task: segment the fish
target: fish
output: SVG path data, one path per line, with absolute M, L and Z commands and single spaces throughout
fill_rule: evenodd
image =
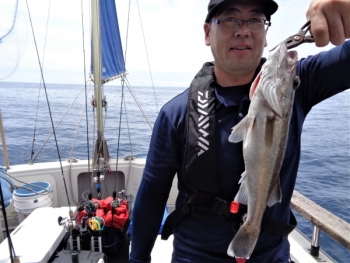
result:
M 266 207 L 270 207 L 282 200 L 282 196 L 279 173 L 281 168 L 286 148 L 290 121 L 292 113 L 295 91 L 300 84 L 300 80 L 296 73 L 298 55 L 296 51 L 288 51 L 285 44 L 281 43 L 277 48 L 270 52 L 269 56 L 251 86 L 249 94 L 251 102 L 247 115 L 233 128 L 228 140 L 234 144 L 243 140 L 243 154 L 245 165 L 245 169 L 239 182 L 240 187 L 233 201 L 248 205 L 246 218 L 231 242 L 227 251 L 229 256 L 236 257 L 236 261 L 240 259 L 249 259 L 254 249 L 261 230 L 261 223 Z

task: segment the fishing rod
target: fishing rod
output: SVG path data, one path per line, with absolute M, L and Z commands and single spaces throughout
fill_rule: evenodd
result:
M 49 100 L 47 91 L 45 79 L 44 80 L 43 68 L 40 59 L 36 40 L 30 12 L 28 4 L 28 1 L 26 1 L 29 18 L 30 23 L 32 31 L 32 33 L 35 45 L 38 62 L 40 70 L 41 76 L 42 81 L 46 97 L 47 104 L 49 112 L 50 119 L 54 137 L 54 139 L 59 160 L 61 171 L 62 176 L 68 204 L 69 210 L 69 214 L 70 218 L 73 218 L 73 211 L 72 211 L 69 197 L 68 192 L 67 186 L 63 169 L 61 157 L 58 145 L 58 143 L 52 116 Z
M 11 262 L 12 263 L 20 263 L 19 257 L 17 256 L 16 256 L 13 245 L 10 233 L 8 224 L 6 211 L 5 206 L 5 201 L 3 196 L 2 187 L 2 180 L 0 180 L 0 206 L 1 206 L 4 219 L 6 232 L 7 236 L 8 243 Z

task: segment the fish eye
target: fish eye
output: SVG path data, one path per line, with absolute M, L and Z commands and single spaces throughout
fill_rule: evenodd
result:
M 300 78 L 297 76 L 295 76 L 293 80 L 293 88 L 294 90 L 298 88 L 300 84 Z

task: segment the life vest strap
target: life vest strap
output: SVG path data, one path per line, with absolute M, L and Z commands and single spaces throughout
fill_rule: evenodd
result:
M 174 229 L 178 227 L 182 221 L 190 212 L 194 216 L 201 219 L 208 217 L 210 213 L 224 216 L 233 222 L 232 227 L 233 232 L 243 223 L 243 219 L 247 211 L 247 206 L 243 204 L 239 204 L 239 208 L 237 212 L 233 213 L 230 211 L 231 203 L 219 198 L 214 194 L 200 191 L 196 191 L 181 207 L 176 208 L 173 212 L 169 214 L 164 224 L 160 239 L 167 240 L 171 234 L 173 234 Z M 262 223 L 261 231 L 274 236 L 287 236 L 293 231 L 297 224 L 297 222 L 292 212 L 290 212 L 290 224 L 285 223 L 266 218 L 263 218 Z

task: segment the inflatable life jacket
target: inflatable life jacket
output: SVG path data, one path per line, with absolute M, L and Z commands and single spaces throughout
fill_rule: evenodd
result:
M 129 217 L 128 205 L 126 201 L 122 199 L 120 206 L 116 207 L 112 212 L 111 202 L 114 198 L 110 196 L 105 199 L 101 200 L 95 199 L 94 198 L 90 201 L 96 206 L 96 211 L 94 212 L 95 216 L 94 220 L 99 219 L 98 221 L 100 225 L 97 229 L 91 229 L 94 230 L 102 230 L 104 226 L 113 227 L 119 229 L 123 229 Z M 88 213 L 84 210 L 79 211 L 76 217 L 76 222 L 81 225 L 82 223 L 82 219 L 86 217 Z M 89 218 L 86 225 L 89 225 Z
M 243 221 L 242 217 L 247 213 L 247 206 L 233 202 L 230 203 L 217 197 L 217 182 L 215 160 L 215 95 L 214 91 L 216 83 L 214 73 L 214 64 L 208 61 L 197 74 L 191 84 L 189 90 L 186 120 L 186 134 L 185 159 L 183 168 L 185 180 L 197 191 L 191 196 L 183 206 L 176 208 L 168 217 L 163 227 L 162 235 L 162 239 L 167 239 L 173 232 L 173 231 L 190 212 L 198 217 L 194 212 L 195 208 L 200 207 L 201 211 L 205 211 L 219 215 L 222 215 L 232 220 L 234 225 L 240 225 Z M 296 227 L 296 221 L 294 216 L 291 212 L 290 225 L 265 218 L 262 223 L 262 231 L 279 236 L 286 236 Z M 266 59 L 262 58 L 258 67 L 255 72 L 253 80 L 255 79 Z

